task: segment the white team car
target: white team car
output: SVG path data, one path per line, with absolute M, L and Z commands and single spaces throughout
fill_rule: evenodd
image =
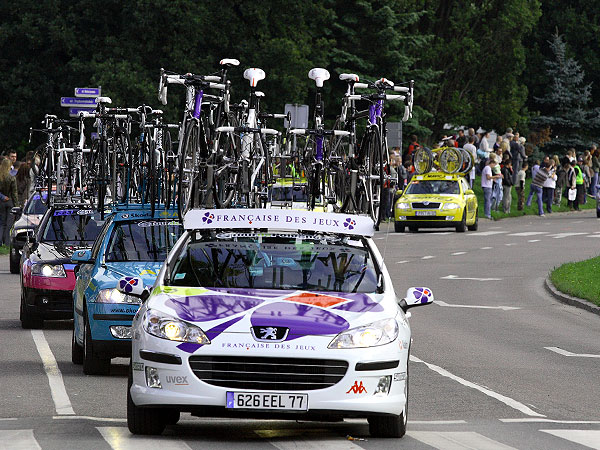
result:
M 150 294 L 136 277 L 121 278 L 119 290 L 146 299 L 133 320 L 132 358 L 128 385 L 127 417 L 129 430 L 135 434 L 161 434 L 167 424 L 176 424 L 182 411 L 198 416 L 278 418 L 308 420 L 329 420 L 350 417 L 367 418 L 371 436 L 400 437 L 406 432 L 408 367 L 411 338 L 407 309 L 434 301 L 429 288 L 409 288 L 404 299 L 398 299 L 380 253 L 372 241 L 373 222 L 367 217 L 309 211 L 224 209 L 211 211 L 191 210 L 184 218 L 185 231 L 169 255 Z

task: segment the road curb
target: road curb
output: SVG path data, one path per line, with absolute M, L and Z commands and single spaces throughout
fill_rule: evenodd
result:
M 600 307 L 592 303 L 582 299 L 568 295 L 556 289 L 556 288 L 552 283 L 549 278 L 545 278 L 545 286 L 548 291 L 553 297 L 562 302 L 588 311 L 600 316 Z

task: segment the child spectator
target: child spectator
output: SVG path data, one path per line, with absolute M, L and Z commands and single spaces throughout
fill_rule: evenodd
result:
M 515 188 L 518 196 L 517 210 L 523 210 L 525 197 L 524 193 L 526 174 L 526 170 L 528 169 L 528 165 L 527 161 L 524 161 L 522 166 L 518 173 L 516 178 L 517 184 Z

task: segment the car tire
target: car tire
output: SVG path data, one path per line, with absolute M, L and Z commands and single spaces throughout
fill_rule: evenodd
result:
M 598 209 L 596 210 L 597 218 L 600 218 L 600 209 Z
M 374 416 L 368 417 L 369 430 L 371 437 L 386 438 L 400 438 L 404 436 L 407 428 L 408 406 L 408 395 L 409 389 L 408 385 L 409 379 L 409 373 L 408 362 L 405 383 L 405 396 L 406 400 L 403 412 L 398 416 L 393 415 L 381 416 Z
M 176 425 L 180 419 L 180 411 L 172 409 L 166 409 L 164 415 L 165 423 L 168 425 Z
M 473 224 L 466 227 L 470 231 L 477 231 L 478 229 L 478 211 L 476 208 L 475 215 L 475 220 Z
M 399 222 L 394 222 L 394 226 L 395 232 L 399 232 L 401 233 L 405 232 L 405 225 Z
M 16 259 L 13 255 L 13 248 L 14 247 L 10 246 L 9 251 L 9 261 L 10 273 L 13 274 L 19 274 L 20 272 L 20 257 Z
M 460 222 L 456 227 L 456 231 L 459 232 L 465 232 L 467 228 L 466 221 L 466 209 L 467 208 L 463 209 L 462 217 Z
M 75 336 L 75 325 L 73 328 L 72 336 L 71 351 L 71 355 L 72 363 L 78 365 L 83 365 L 84 352 L 83 347 L 79 345 L 76 341 Z
M 418 227 L 413 225 L 409 225 L 408 227 L 409 231 L 414 232 L 418 232 Z
M 109 375 L 110 371 L 110 358 L 101 358 L 96 355 L 93 348 L 93 344 L 90 327 L 86 315 L 87 314 L 84 310 L 84 331 L 83 354 L 83 362 L 82 360 L 84 374 L 89 375 Z
M 21 290 L 20 318 L 22 329 L 38 329 L 43 328 L 43 319 L 42 319 L 27 312 L 25 306 L 26 293 L 25 288 L 22 287 Z
M 160 435 L 166 427 L 168 419 L 166 411 L 155 408 L 145 408 L 136 406 L 132 399 L 130 391 L 132 384 L 132 370 L 130 365 L 127 387 L 127 423 L 129 431 L 135 435 Z

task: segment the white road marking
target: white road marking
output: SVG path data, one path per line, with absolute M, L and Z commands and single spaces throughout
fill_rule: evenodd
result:
M 44 369 L 48 377 L 51 393 L 55 406 L 57 415 L 74 415 L 75 413 L 73 409 L 63 381 L 62 374 L 59 369 L 55 358 L 50 348 L 42 330 L 31 330 L 32 337 L 43 363 Z
M 508 236 L 520 236 L 524 237 L 538 235 L 543 234 L 547 234 L 550 232 L 542 231 L 531 231 L 529 232 L 521 232 L 508 234 Z
M 600 430 L 538 430 L 575 443 L 594 449 L 600 449 Z
M 531 239 L 533 240 L 529 240 L 527 241 L 531 243 L 540 242 L 540 240 L 538 239 Z
M 586 237 L 591 238 L 600 238 L 600 234 L 596 234 L 592 235 L 589 235 Z
M 455 234 L 452 232 L 435 232 L 431 233 L 428 234 L 432 235 L 442 235 Z
M 547 417 L 534 411 L 524 404 L 504 395 L 495 392 L 489 389 L 455 375 L 436 365 L 428 363 L 420 359 L 413 355 L 409 357 L 411 361 L 423 363 L 430 369 L 443 376 L 451 379 L 465 386 L 476 390 L 507 405 L 508 406 L 519 411 L 524 414 L 534 417 Z
M 10 445 L 2 448 L 9 448 L 12 450 L 41 450 L 41 447 L 35 438 L 32 429 L 22 430 L 0 430 L 0 442 Z M 0 444 L 1 448 L 3 444 Z
M 65 420 L 63 419 L 72 420 L 87 420 L 94 421 L 109 422 L 113 422 L 126 423 L 128 419 L 124 418 L 107 418 L 103 417 L 83 416 L 74 415 L 70 416 L 53 416 L 53 420 Z
M 425 260 L 435 258 L 435 256 L 429 255 L 425 256 L 424 255 L 421 259 Z
M 493 440 L 475 432 L 446 432 L 424 431 L 408 431 L 407 435 L 437 449 L 452 450 L 516 450 L 515 448 Z
M 145 437 L 132 435 L 126 427 L 96 427 L 107 443 L 115 450 L 191 450 L 191 448 L 184 442 L 169 436 L 161 436 Z
M 483 232 L 478 232 L 470 233 L 469 236 L 487 236 L 501 234 L 505 234 L 510 232 L 506 231 L 485 231 Z
M 0 418 L 0 421 L 14 421 L 18 420 L 18 418 Z
M 308 437 L 305 430 L 285 429 L 268 429 L 266 430 L 255 430 L 254 432 L 259 436 L 268 440 L 269 443 L 280 450 L 295 450 L 299 449 L 320 450 L 324 449 L 341 450 L 363 450 L 360 446 L 355 444 L 349 440 L 337 438 L 332 439 L 322 438 L 316 435 L 311 439 L 310 434 Z
M 418 420 L 413 421 L 409 420 L 407 424 L 430 425 L 448 425 L 461 424 L 465 424 L 468 423 L 464 420 L 434 420 L 430 421 Z
M 500 281 L 503 279 L 499 278 L 482 278 L 464 277 L 460 277 L 456 275 L 448 275 L 444 277 L 439 278 L 441 279 L 456 280 L 462 280 L 481 281 Z
M 481 247 L 480 250 L 488 250 L 493 249 L 493 247 Z
M 513 246 L 518 244 L 516 243 L 507 243 L 504 245 L 509 246 Z
M 549 234 L 548 237 L 552 237 L 555 239 L 561 239 L 566 237 L 582 235 L 586 235 L 590 233 L 580 232 L 563 232 L 565 233 Z
M 454 256 L 466 254 L 468 252 L 456 252 L 454 253 L 450 254 L 453 256 Z
M 543 347 L 546 349 L 564 356 L 571 357 L 575 357 L 594 358 L 600 358 L 600 354 L 576 354 L 562 349 L 557 347 Z
M 502 422 L 507 423 L 548 423 L 571 424 L 600 424 L 600 421 L 593 421 L 571 420 L 559 420 L 543 418 L 533 418 L 528 418 L 503 419 L 498 419 Z
M 449 304 L 440 300 L 435 299 L 434 303 L 440 306 L 449 307 L 461 308 L 484 309 L 498 309 L 507 311 L 512 310 L 517 310 L 522 308 L 517 307 L 499 306 L 489 306 L 467 305 L 463 305 Z
M 410 262 L 407 260 L 401 260 L 403 261 L 398 261 L 397 264 L 402 264 Z

